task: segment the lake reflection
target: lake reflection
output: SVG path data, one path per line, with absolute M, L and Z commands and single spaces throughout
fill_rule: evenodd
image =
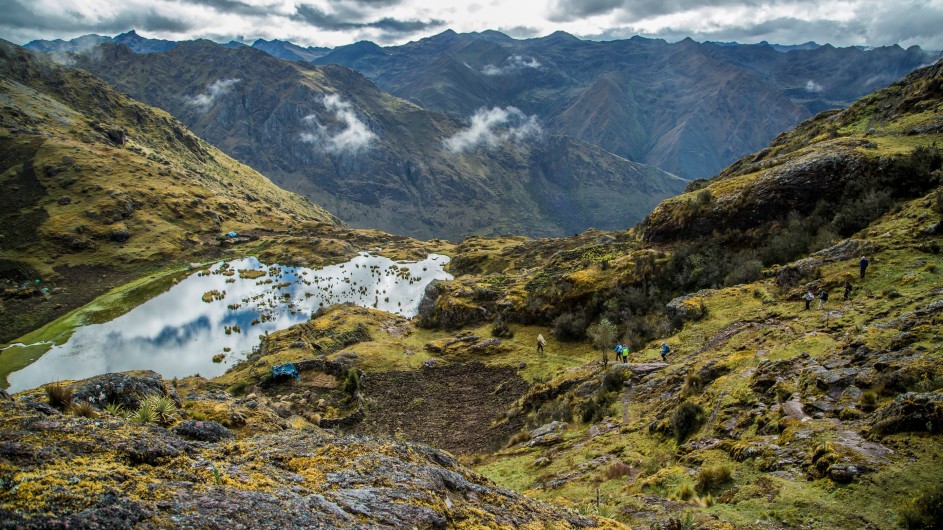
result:
M 221 375 L 229 366 L 242 359 L 258 344 L 260 336 L 307 320 L 319 307 L 346 302 L 411 317 L 416 315 L 425 288 L 433 279 L 452 279 L 442 268 L 450 258 L 434 254 L 422 262 L 402 263 L 364 253 L 346 263 L 319 269 L 267 266 L 252 257 L 213 265 L 207 273 L 195 273 L 163 293 L 110 322 L 78 328 L 65 344 L 53 347 L 34 363 L 8 377 L 11 393 L 59 380 L 87 378 L 98 374 L 139 369 L 155 370 L 167 378 L 199 374 L 207 378 Z M 222 363 L 212 363 L 212 357 L 225 349 L 229 348 Z M 215 290 L 223 299 L 211 299 Z

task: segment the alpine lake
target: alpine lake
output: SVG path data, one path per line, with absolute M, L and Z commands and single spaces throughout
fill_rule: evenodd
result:
M 82 379 L 103 373 L 150 369 L 170 378 L 199 374 L 207 378 L 218 376 L 252 352 L 265 334 L 306 321 L 320 308 L 336 304 L 349 303 L 410 317 L 416 316 L 426 287 L 435 279 L 453 279 L 444 269 L 449 257 L 434 254 L 419 262 L 401 263 L 369 253 L 362 253 L 348 262 L 317 269 L 263 264 L 254 257 L 222 262 L 205 267 L 174 284 L 164 292 L 110 321 L 77 327 L 65 343 L 52 346 L 31 364 L 7 377 L 10 392 L 17 392 L 60 380 Z M 6 348 L 36 347 L 18 344 Z

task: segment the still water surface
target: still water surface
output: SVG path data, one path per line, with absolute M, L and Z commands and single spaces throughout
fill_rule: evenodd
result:
M 206 272 L 195 273 L 168 290 L 112 321 L 78 328 L 66 343 L 53 347 L 34 363 L 8 377 L 11 393 L 59 380 L 80 379 L 104 373 L 141 369 L 155 370 L 167 378 L 199 374 L 205 377 L 219 376 L 258 345 L 260 336 L 305 321 L 322 306 L 348 302 L 410 317 L 415 316 L 426 286 L 435 279 L 453 279 L 442 269 L 450 258 L 434 254 L 421 262 L 398 263 L 386 258 L 363 253 L 347 263 L 315 269 L 263 265 L 254 257 L 215 264 Z M 223 363 L 213 363 L 212 357 L 223 352 L 228 347 Z

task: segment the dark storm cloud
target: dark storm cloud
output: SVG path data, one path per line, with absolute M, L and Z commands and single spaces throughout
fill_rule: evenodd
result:
M 620 17 L 625 20 L 631 20 L 693 10 L 699 8 L 729 6 L 733 5 L 744 6 L 755 6 L 774 3 L 769 0 L 670 0 L 663 1 L 650 0 L 554 0 L 551 5 L 549 19 L 555 22 L 570 22 L 584 17 L 618 12 Z
M 222 13 L 235 13 L 253 16 L 262 16 L 267 15 L 276 5 L 270 5 L 256 6 L 237 0 L 183 0 L 184 4 L 196 5 L 209 7 Z
M 296 14 L 290 17 L 294 20 L 299 20 L 323 30 L 332 31 L 339 31 L 357 29 L 377 29 L 387 33 L 412 33 L 443 25 L 445 21 L 439 20 L 422 21 L 416 20 L 400 20 L 386 17 L 370 22 L 351 22 L 347 12 L 344 17 L 328 13 L 314 6 L 306 4 L 296 5 Z
M 148 31 L 184 32 L 194 28 L 193 24 L 181 18 L 166 15 L 153 9 L 145 9 L 138 11 L 125 11 L 112 18 L 103 20 L 90 20 L 80 13 L 70 10 L 63 10 L 60 14 L 37 13 L 29 2 L 18 0 L 0 0 L 0 12 L 4 13 L 0 21 L 0 27 L 15 30 L 33 30 L 96 33 L 116 33 L 126 31 L 132 28 Z

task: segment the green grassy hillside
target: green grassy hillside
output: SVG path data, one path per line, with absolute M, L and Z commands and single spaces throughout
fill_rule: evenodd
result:
M 3 191 L 0 201 L 0 223 L 2 227 L 0 270 L 4 291 L 0 306 L 3 323 L 0 341 L 10 340 L 122 283 L 160 269 L 184 266 L 190 261 L 201 261 L 222 255 L 219 238 L 230 231 L 255 238 L 301 226 L 338 223 L 333 216 L 306 199 L 277 188 L 268 179 L 203 142 L 165 112 L 137 103 L 87 73 L 54 65 L 6 42 L 0 44 L 0 181 Z

